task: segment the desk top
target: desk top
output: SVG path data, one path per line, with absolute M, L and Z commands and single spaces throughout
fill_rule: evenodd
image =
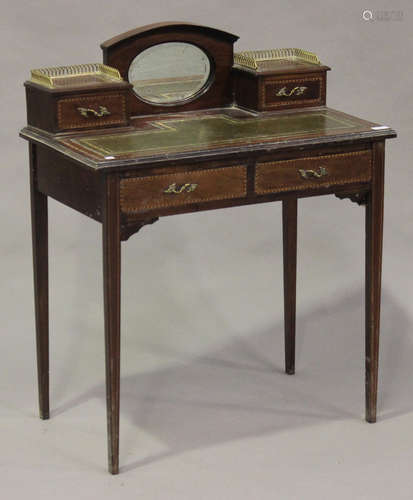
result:
M 224 155 L 258 151 L 269 151 L 292 147 L 326 143 L 395 137 L 396 133 L 389 127 L 366 121 L 326 107 L 320 107 L 302 110 L 267 112 L 251 112 L 233 106 L 225 108 L 158 116 L 152 115 L 131 119 L 132 126 L 106 130 L 52 135 L 31 127 L 27 127 L 21 131 L 22 137 L 44 144 L 94 169 L 110 169 L 169 160 L 210 156 L 215 158 Z

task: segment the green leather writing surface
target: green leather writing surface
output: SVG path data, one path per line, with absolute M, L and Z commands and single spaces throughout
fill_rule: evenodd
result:
M 315 135 L 325 135 L 340 131 L 349 133 L 353 131 L 359 131 L 361 125 L 367 122 L 326 109 L 317 111 L 307 111 L 295 113 L 261 114 L 257 116 L 250 115 L 240 118 L 236 118 L 224 113 L 208 115 L 189 115 L 177 118 L 163 119 L 158 117 L 137 123 L 134 131 L 92 135 L 70 140 L 83 148 L 98 155 L 120 157 L 124 155 L 142 157 L 158 154 L 166 154 L 184 151 L 194 151 L 228 146 L 245 145 L 276 140 Z

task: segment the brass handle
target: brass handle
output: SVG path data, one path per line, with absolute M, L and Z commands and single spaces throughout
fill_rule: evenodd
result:
M 175 183 L 171 183 L 164 191 L 165 194 L 175 194 L 188 193 L 192 192 L 197 188 L 198 184 L 188 183 L 179 186 Z
M 293 95 L 303 95 L 305 92 L 307 88 L 306 86 L 297 86 L 293 88 L 289 91 L 287 91 L 287 87 L 284 86 L 276 92 L 276 96 L 281 97 L 289 97 Z
M 111 114 L 107 108 L 107 107 L 103 106 L 99 106 L 99 112 L 94 109 L 90 108 L 78 107 L 77 109 L 82 116 L 87 117 L 89 116 L 89 113 L 94 116 L 96 117 L 100 117 Z
M 321 166 L 318 172 L 314 170 L 309 170 L 299 169 L 299 172 L 302 178 L 306 179 L 313 178 L 320 178 L 327 175 L 328 173 L 326 168 Z

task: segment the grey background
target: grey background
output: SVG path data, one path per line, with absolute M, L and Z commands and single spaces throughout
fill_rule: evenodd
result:
M 245 499 L 258 498 L 301 499 L 407 499 L 412 497 L 413 435 L 413 323 L 411 266 L 412 176 L 411 168 L 412 100 L 412 9 L 409 1 L 338 1 L 159 1 L 40 0 L 36 2 L 2 2 L 1 33 L 1 243 L 0 434 L 0 487 L 3 498 L 45 498 Z M 364 423 L 364 342 L 363 337 L 364 209 L 332 196 L 299 201 L 297 373 L 293 378 L 283 374 L 282 255 L 280 203 L 172 217 L 145 229 L 123 246 L 122 321 L 121 475 L 114 477 L 107 475 L 100 225 L 50 200 L 51 372 L 51 421 L 37 419 L 27 144 L 18 137 L 18 130 L 26 123 L 23 85 L 31 68 L 101 61 L 99 42 L 131 28 L 162 20 L 186 20 L 217 27 L 241 35 L 235 50 L 299 46 L 313 51 L 333 69 L 328 75 L 328 106 L 396 128 L 399 137 L 388 142 L 387 153 L 379 421 L 375 426 Z M 362 10 L 403 10 L 403 21 L 363 21 Z

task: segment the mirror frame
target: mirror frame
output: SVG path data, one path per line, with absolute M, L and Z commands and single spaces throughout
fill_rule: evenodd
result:
M 209 78 L 205 85 L 193 96 L 191 96 L 183 102 L 179 102 L 164 104 L 152 103 L 143 100 L 131 89 L 128 95 L 128 107 L 130 116 L 135 116 L 146 114 L 168 113 L 227 106 L 233 102 L 232 81 L 231 77 L 233 62 L 233 46 L 238 36 L 213 28 L 188 23 L 174 22 L 153 24 L 132 30 L 117 36 L 102 43 L 101 47 L 103 51 L 103 62 L 108 65 L 117 68 L 124 79 L 128 82 L 128 73 L 130 65 L 136 56 L 149 47 L 167 42 L 182 42 L 194 45 L 201 49 L 209 58 L 211 69 Z

